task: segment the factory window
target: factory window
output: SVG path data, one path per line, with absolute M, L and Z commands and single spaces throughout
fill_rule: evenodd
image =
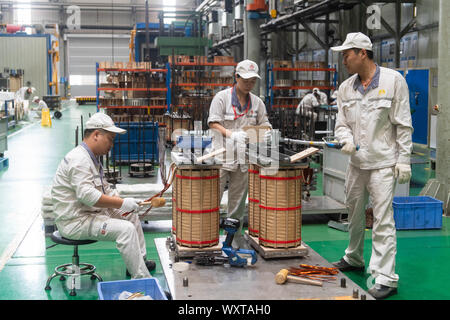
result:
M 96 85 L 96 76 L 94 75 L 70 75 L 69 80 L 69 82 L 71 86 L 84 85 Z M 101 79 L 100 80 L 99 82 L 101 83 L 105 80 Z
M 19 25 L 30 25 L 32 24 L 31 17 L 31 7 L 30 0 L 17 0 L 18 4 L 15 8 L 15 23 Z M 25 31 L 28 35 L 32 33 L 32 29 L 31 27 L 27 27 L 26 26 Z
M 176 20 L 176 12 L 175 14 L 176 8 L 176 0 L 165 0 L 164 3 L 165 7 L 163 7 L 163 11 L 165 12 L 164 17 L 164 23 L 166 24 L 170 24 Z

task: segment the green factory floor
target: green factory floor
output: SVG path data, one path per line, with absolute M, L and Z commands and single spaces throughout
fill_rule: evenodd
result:
M 52 291 L 44 291 L 47 277 L 52 274 L 54 267 L 71 261 L 72 247 L 59 245 L 46 250 L 53 242 L 45 236 L 43 222 L 40 212 L 42 194 L 45 187 L 50 185 L 54 174 L 61 159 L 75 145 L 75 128 L 80 125 L 80 116 L 87 118 L 89 114 L 96 111 L 95 106 L 89 105 L 79 106 L 67 103 L 60 120 L 53 119 L 52 128 L 43 127 L 37 122 L 14 131 L 8 138 L 8 150 L 4 155 L 9 158 L 9 167 L 0 172 L 0 208 L 0 296 L 0 300 L 98 300 L 96 282 L 87 277 L 81 278 L 81 289 L 77 290 L 77 296 L 71 297 L 66 285 L 57 278 L 52 281 Z M 450 275 L 447 271 L 450 267 L 450 219 L 444 216 L 442 229 L 434 230 L 397 231 L 398 247 L 396 270 L 400 277 L 398 294 L 389 299 L 410 300 L 450 299 L 450 293 L 445 284 L 450 283 Z M 328 217 L 322 215 L 317 217 L 305 216 L 302 231 L 302 240 L 327 260 L 331 262 L 339 259 L 345 250 L 348 239 L 348 233 L 327 227 Z M 114 243 L 106 242 L 97 243 L 79 247 L 81 261 L 94 264 L 104 281 L 125 280 L 125 266 Z M 169 236 L 169 221 L 143 223 L 149 258 L 157 261 L 156 270 L 152 273 L 159 281 L 163 288 L 167 287 L 153 239 Z M 409 195 L 417 195 L 428 179 L 434 176 L 426 152 L 414 155 L 418 160 L 413 166 L 413 176 Z M 367 289 L 368 273 L 348 272 L 348 276 L 363 289 Z M 367 230 L 365 244 L 365 259 L 368 264 L 371 252 L 371 230 Z M 321 195 L 321 178 L 318 178 L 318 190 L 312 195 Z M 149 183 L 145 180 L 136 179 L 140 183 Z

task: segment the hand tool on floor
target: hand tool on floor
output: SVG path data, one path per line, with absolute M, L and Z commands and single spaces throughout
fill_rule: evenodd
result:
M 321 286 L 323 285 L 323 282 L 318 280 L 314 280 L 306 279 L 299 277 L 291 275 L 289 275 L 289 270 L 287 269 L 282 269 L 275 275 L 275 280 L 277 284 L 283 284 L 288 281 L 291 282 L 310 285 Z

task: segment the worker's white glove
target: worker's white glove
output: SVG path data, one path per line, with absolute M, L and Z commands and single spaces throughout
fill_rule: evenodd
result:
M 138 205 L 140 201 L 136 199 L 132 198 L 124 198 L 123 201 L 122 205 L 120 208 L 120 210 L 126 213 L 129 212 L 131 212 L 138 209 L 139 207 L 139 205 Z
M 410 180 L 411 176 L 411 166 L 408 164 L 397 163 L 395 167 L 394 176 L 397 180 L 398 177 L 398 183 L 401 184 L 407 183 Z
M 344 154 L 353 155 L 356 151 L 356 146 L 350 141 L 346 141 L 344 145 L 341 150 Z
M 236 142 L 236 143 L 246 145 L 248 138 L 248 136 L 246 132 L 244 131 L 233 131 L 230 137 L 230 139 Z

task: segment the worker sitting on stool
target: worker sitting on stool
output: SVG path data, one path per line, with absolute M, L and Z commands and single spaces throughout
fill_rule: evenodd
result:
M 365 229 L 365 207 L 370 196 L 373 207 L 372 253 L 368 271 L 375 280 L 375 285 L 367 291 L 377 299 L 382 299 L 396 293 L 399 277 L 395 272 L 396 240 L 396 230 L 392 206 L 396 177 L 399 183 L 407 183 L 411 176 L 410 157 L 412 150 L 412 130 L 408 87 L 404 77 L 396 71 L 378 66 L 373 60 L 372 44 L 369 38 L 361 33 L 350 33 L 342 46 L 330 48 L 335 51 L 343 51 L 343 63 L 352 76 L 340 85 L 337 98 L 338 112 L 334 134 L 343 145 L 342 152 L 351 155 L 346 175 L 345 188 L 349 222 L 349 244 L 342 259 L 334 264 L 341 270 L 364 270 L 363 250 Z M 358 144 L 360 148 L 356 152 Z
M 228 179 L 228 217 L 238 219 L 241 223 L 235 235 L 233 247 L 241 247 L 245 246 L 242 233 L 242 227 L 248 188 L 248 166 L 245 162 L 245 153 L 248 136 L 246 132 L 242 130 L 245 126 L 268 126 L 272 127 L 268 120 L 265 106 L 263 101 L 251 92 L 260 76 L 258 74 L 258 65 L 250 60 L 245 60 L 238 63 L 235 74 L 236 82 L 233 87 L 219 92 L 215 95 L 211 103 L 208 122 L 213 134 L 213 149 L 217 150 L 224 146 L 227 148 L 227 155 L 220 173 L 221 194 L 222 196 Z M 271 134 L 268 130 L 265 139 Z
M 51 193 L 54 206 L 55 222 L 61 235 L 69 239 L 81 240 L 115 241 L 127 268 L 132 278 L 147 278 L 151 277 L 149 272 L 155 268 L 155 262 L 146 260 L 146 245 L 141 223 L 137 214 L 138 202 L 135 198 L 120 198 L 117 191 L 105 180 L 102 166 L 97 157 L 107 154 L 111 149 L 116 134 L 123 134 L 127 131 L 117 127 L 108 115 L 101 113 L 95 113 L 86 123 L 83 142 L 67 154 L 61 162 L 54 178 Z M 125 215 L 128 211 L 132 214 Z

